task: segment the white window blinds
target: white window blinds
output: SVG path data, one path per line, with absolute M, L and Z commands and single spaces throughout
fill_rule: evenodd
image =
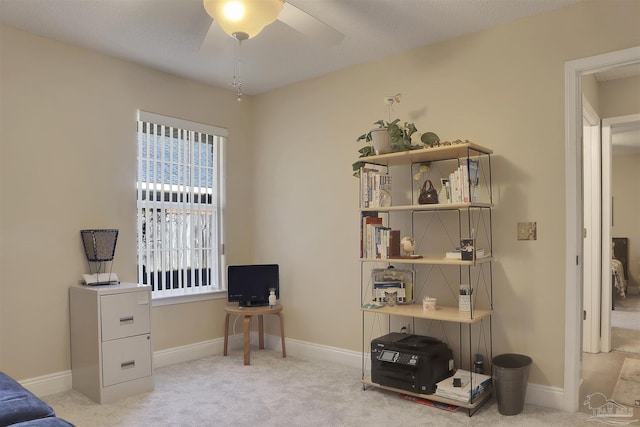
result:
M 222 289 L 222 245 L 223 147 L 227 134 L 225 129 L 151 113 L 139 111 L 137 129 L 137 233 L 138 283 L 151 284 L 154 298 L 159 297 L 214 291 Z

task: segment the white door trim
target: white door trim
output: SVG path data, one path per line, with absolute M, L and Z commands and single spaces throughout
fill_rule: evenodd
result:
M 612 255 L 611 246 L 612 208 L 611 195 L 611 163 L 612 159 L 611 146 L 611 122 L 607 119 L 603 119 L 602 128 L 602 236 L 601 263 L 602 267 L 601 292 L 601 340 L 600 347 L 602 352 L 611 352 L 611 311 L 612 299 L 611 291 L 612 281 L 610 264 Z
M 565 262 L 566 266 L 565 317 L 564 401 L 564 410 L 575 412 L 579 407 L 579 391 L 581 364 L 582 336 L 582 236 L 583 228 L 581 186 L 581 164 L 582 102 L 581 79 L 583 75 L 601 71 L 618 66 L 640 62 L 640 45 L 632 48 L 571 61 L 565 62 L 565 156 L 566 206 L 565 213 L 566 241 Z
M 600 132 L 600 118 L 586 98 L 583 96 L 583 184 L 584 226 L 585 232 L 583 244 L 584 251 L 583 298 L 583 307 L 585 314 L 583 322 L 583 352 L 598 353 L 600 349 L 602 274 L 601 273 L 601 184 L 601 155 Z

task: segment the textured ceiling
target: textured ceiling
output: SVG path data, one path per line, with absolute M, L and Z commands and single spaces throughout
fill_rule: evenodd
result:
M 288 2 L 319 19 L 345 35 L 337 46 L 325 46 L 277 20 L 257 36 L 244 42 L 239 53 L 243 91 L 248 94 L 255 94 L 424 45 L 456 37 L 528 16 L 576 3 L 581 0 L 292 0 Z M 202 0 L 0 0 L 0 23 L 70 44 L 76 45 L 213 85 L 230 88 L 234 69 L 234 41 L 214 25 L 212 37 L 202 44 L 213 20 L 204 11 Z

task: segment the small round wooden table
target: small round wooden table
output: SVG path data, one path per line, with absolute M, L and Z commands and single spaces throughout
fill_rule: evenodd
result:
M 286 357 L 285 339 L 282 315 L 282 307 L 280 303 L 273 307 L 267 306 L 245 307 L 241 307 L 236 304 L 228 304 L 225 308 L 226 313 L 225 322 L 224 351 L 224 356 L 227 356 L 228 352 L 229 319 L 231 314 L 243 317 L 244 349 L 244 365 L 250 365 L 250 321 L 253 316 L 258 316 L 259 332 L 259 349 L 264 349 L 264 334 L 263 315 L 268 314 L 273 314 L 278 316 L 280 323 L 280 330 L 282 345 L 282 358 Z

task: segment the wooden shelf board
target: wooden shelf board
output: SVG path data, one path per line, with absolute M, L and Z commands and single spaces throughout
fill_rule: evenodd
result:
M 363 384 L 386 390 L 405 394 L 433 401 L 457 406 L 468 409 L 474 409 L 478 407 L 488 399 L 491 395 L 492 387 L 490 386 L 481 394 L 474 399 L 473 403 L 464 402 L 446 398 L 433 394 L 429 394 L 429 395 L 411 392 L 406 390 L 380 385 L 371 381 L 370 377 L 367 377 L 361 381 Z
M 468 324 L 476 323 L 492 315 L 492 310 L 488 309 L 475 309 L 471 312 L 460 311 L 458 307 L 438 306 L 435 311 L 427 311 L 423 309 L 421 304 L 408 304 L 400 305 L 392 306 L 385 306 L 378 308 L 361 308 L 362 311 L 382 314 L 409 317 Z M 473 312 L 473 319 L 471 316 Z
M 388 166 L 450 159 L 472 157 L 476 157 L 476 154 L 493 154 L 492 150 L 473 143 L 462 143 L 453 145 L 428 148 L 377 155 L 358 158 L 357 161 Z
M 475 202 L 471 203 L 437 203 L 426 205 L 412 205 L 390 206 L 379 206 L 368 208 L 360 208 L 360 211 L 365 212 L 383 212 L 406 211 L 439 211 L 481 208 L 490 208 L 494 206 L 490 203 L 484 203 Z
M 473 266 L 473 261 L 466 261 L 454 259 L 448 259 L 441 256 L 423 256 L 423 258 L 361 258 L 360 261 L 365 262 L 395 263 L 404 264 L 447 265 L 469 266 Z M 480 264 L 492 261 L 495 259 L 491 256 L 478 258 L 475 264 Z

